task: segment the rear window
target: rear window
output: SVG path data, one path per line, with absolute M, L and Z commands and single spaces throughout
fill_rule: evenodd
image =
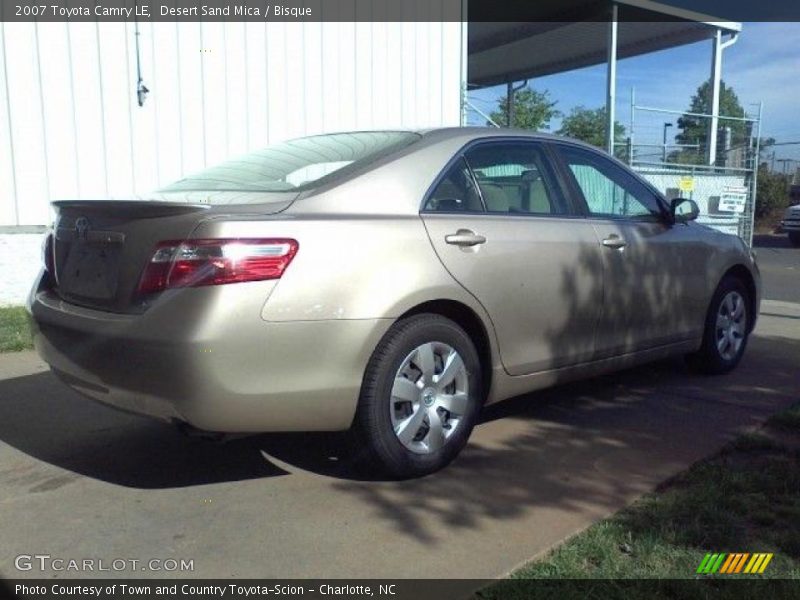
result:
M 399 150 L 421 138 L 420 134 L 409 132 L 378 131 L 370 132 L 340 133 L 307 137 L 287 141 L 208 168 L 188 176 L 159 190 L 164 193 L 198 191 L 263 192 L 300 191 L 318 186 Z

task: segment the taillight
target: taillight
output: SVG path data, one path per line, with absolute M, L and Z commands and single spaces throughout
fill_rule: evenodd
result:
M 140 280 L 139 293 L 150 294 L 169 288 L 202 286 L 275 279 L 279 279 L 294 257 L 298 249 L 298 241 L 291 239 L 202 239 L 204 240 L 168 241 L 159 243 Z
M 46 271 L 53 277 L 55 277 L 55 268 L 54 245 L 54 233 L 51 231 L 46 234 L 44 239 L 42 248 L 43 256 L 43 263 Z

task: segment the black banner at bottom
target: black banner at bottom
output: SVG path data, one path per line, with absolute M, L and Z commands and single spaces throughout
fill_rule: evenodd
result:
M 44 580 L 0 580 L 0 598 L 52 600 L 76 600 L 84 599 L 116 600 L 148 598 L 169 600 L 176 599 L 189 600 L 299 598 L 318 600 L 341 598 L 376 598 L 388 600 L 454 600 L 472 598 L 483 600 L 511 600 L 533 598 L 564 600 L 570 598 L 616 600 L 636 598 L 705 598 L 736 599 L 747 598 L 792 599 L 800 597 L 800 580 L 743 579 L 714 577 L 704 577 L 695 579 L 674 580 L 662 579 L 621 580 L 607 579 L 542 579 L 474 580 L 468 579 L 438 580 L 434 579 L 362 580 L 331 579 L 327 580 L 216 580 L 209 579 L 177 580 L 52 579 Z

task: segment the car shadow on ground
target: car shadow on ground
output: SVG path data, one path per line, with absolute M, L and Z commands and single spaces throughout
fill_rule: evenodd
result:
M 29 376 L 0 381 L 0 440 L 22 452 L 37 459 L 84 476 L 120 485 L 139 488 L 168 488 L 282 475 L 283 471 L 264 460 L 256 448 L 244 443 L 226 445 L 183 435 L 170 425 L 120 412 L 96 403 L 70 390 L 51 373 L 45 372 Z
M 391 525 L 398 533 L 428 544 L 439 543 L 432 522 L 459 529 L 480 528 L 483 518 L 510 520 L 534 510 L 541 511 L 543 528 L 548 530 L 546 512 L 605 515 L 611 507 L 620 507 L 700 459 L 715 452 L 739 433 L 756 427 L 770 415 L 796 402 L 800 391 L 800 373 L 797 368 L 800 341 L 783 338 L 756 338 L 739 371 L 714 379 L 691 374 L 680 361 L 668 361 L 516 398 L 489 408 L 468 447 L 449 469 L 416 481 L 370 483 L 339 481 L 335 489 L 353 494 L 372 509 L 373 515 Z
M 667 361 L 522 396 L 486 409 L 471 444 L 453 466 L 433 477 L 400 486 L 353 468 L 350 449 L 344 434 L 263 434 L 220 443 L 181 435 L 174 427 L 113 410 L 76 395 L 48 373 L 0 381 L 0 440 L 28 456 L 83 476 L 118 485 L 144 489 L 171 488 L 284 476 L 297 471 L 341 480 L 339 486 L 364 497 L 378 507 L 395 508 L 402 502 L 402 489 L 413 495 L 425 488 L 429 502 L 454 502 L 469 505 L 467 510 L 446 509 L 452 519 L 464 519 L 476 512 L 502 512 L 541 493 L 541 486 L 529 480 L 530 474 L 550 481 L 548 493 L 563 500 L 577 481 L 587 481 L 604 468 L 593 459 L 584 467 L 563 463 L 564 456 L 608 457 L 629 451 L 644 452 L 668 466 L 684 459 L 683 447 L 692 443 L 692 436 L 723 434 L 751 425 L 785 405 L 800 389 L 795 358 L 800 355 L 800 341 L 783 338 L 755 338 L 739 370 L 730 375 L 711 379 L 689 374 L 680 360 Z M 439 489 L 425 482 L 448 480 L 452 484 Z M 0 473 L 0 482 L 14 473 Z M 664 451 L 661 458 L 650 450 Z

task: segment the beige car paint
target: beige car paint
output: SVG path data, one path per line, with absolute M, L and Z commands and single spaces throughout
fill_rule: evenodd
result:
M 187 237 L 290 237 L 299 241 L 298 254 L 280 280 L 167 291 L 137 312 L 119 299 L 119 312 L 77 306 L 58 297 L 40 278 L 29 299 L 37 350 L 69 385 L 102 402 L 167 420 L 176 419 L 202 429 L 231 432 L 347 429 L 352 421 L 366 364 L 381 337 L 399 317 L 428 303 L 446 301 L 467 308 L 485 328 L 489 346 L 486 369 L 491 382 L 487 403 L 569 380 L 699 348 L 707 306 L 717 284 L 727 270 L 735 266 L 751 274 L 757 292 L 760 278 L 751 254 L 736 237 L 719 234 L 697 224 L 628 223 L 573 217 L 420 214 L 423 197 L 448 162 L 464 145 L 481 139 L 550 140 L 548 136 L 505 130 L 466 128 L 426 132 L 421 142 L 335 185 L 301 193 L 295 201 L 277 202 L 278 210 L 259 212 L 259 205 L 216 206 L 202 212 Z M 486 243 L 467 249 L 445 243 L 443 237 L 465 228 L 485 236 Z M 605 247 L 602 241 L 613 233 L 627 242 L 623 249 Z M 152 252 L 152 240 L 166 236 L 157 227 L 139 253 Z M 144 230 L 146 226 L 133 224 L 130 231 Z M 188 217 L 175 217 L 185 228 Z
M 602 255 L 592 226 L 585 219 L 505 215 L 464 215 L 426 214 L 424 220 L 434 246 L 440 258 L 454 277 L 476 296 L 490 315 L 496 332 L 503 364 L 510 375 L 523 375 L 589 361 L 594 357 L 594 337 L 603 304 L 602 278 L 591 272 L 592 264 L 602 259 Z M 444 237 L 461 229 L 472 231 L 487 238 L 485 243 L 468 248 L 447 244 Z

